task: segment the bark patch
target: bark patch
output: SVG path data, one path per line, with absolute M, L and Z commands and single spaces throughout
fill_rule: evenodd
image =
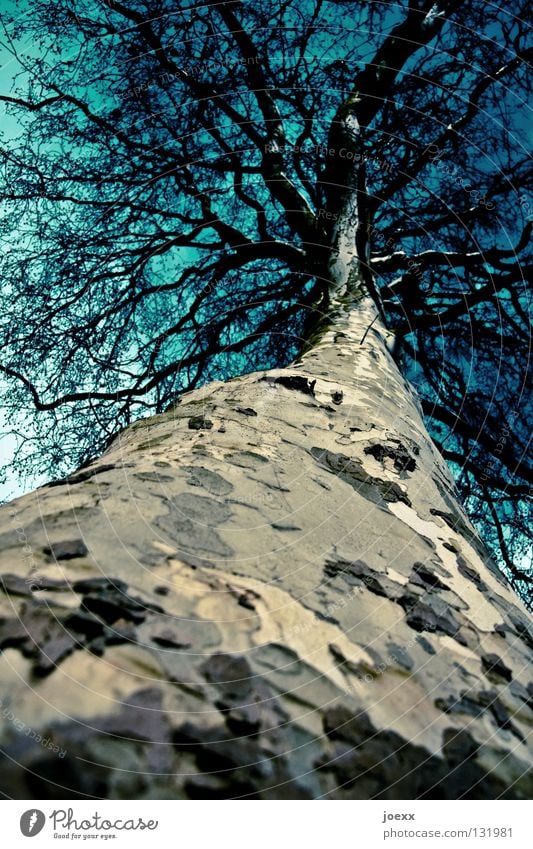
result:
M 235 411 L 243 415 L 250 417 L 255 417 L 258 415 L 256 411 L 253 408 L 249 407 L 235 407 Z
M 215 702 L 215 706 L 223 714 L 228 730 L 236 734 L 257 735 L 264 723 L 267 727 L 273 722 L 288 718 L 280 709 L 274 710 L 271 704 L 273 695 L 261 676 L 254 675 L 249 663 L 244 657 L 215 652 L 202 666 L 201 670 L 208 681 L 214 684 L 219 693 L 219 697 Z
M 73 590 L 83 595 L 78 609 L 51 611 L 48 606 L 32 597 L 24 599 L 18 618 L 0 619 L 0 650 L 11 647 L 19 650 L 23 656 L 33 661 L 32 672 L 39 677 L 47 676 L 73 651 L 86 648 L 96 654 L 103 654 L 107 646 L 137 640 L 133 626 L 141 623 L 151 614 L 164 612 L 159 606 L 130 595 L 124 582 L 117 580 L 95 578 L 76 582 L 72 585 L 64 581 L 59 588 L 55 583 L 53 589 Z
M 377 729 L 363 709 L 355 714 L 342 704 L 327 709 L 323 715 L 324 731 L 331 744 L 331 754 L 317 762 L 318 769 L 331 773 L 339 792 L 336 798 L 423 799 L 447 799 L 468 798 L 475 799 L 512 798 L 512 793 L 502 780 L 487 772 L 477 760 L 480 747 L 468 733 L 454 729 L 445 729 L 443 736 L 442 758 L 432 755 L 424 748 L 413 744 L 394 731 Z
M 84 557 L 88 554 L 88 550 L 82 539 L 73 539 L 51 544 L 49 547 L 44 548 L 44 554 L 55 561 L 75 559 L 80 557 Z
M 186 466 L 182 469 L 187 475 L 187 483 L 192 486 L 203 488 L 211 494 L 217 496 L 223 496 L 228 494 L 234 489 L 233 485 L 219 474 L 206 468 L 199 466 Z
M 427 631 L 450 636 L 462 645 L 470 645 L 473 641 L 478 641 L 477 636 L 471 635 L 467 636 L 462 626 L 467 626 L 468 622 L 459 611 L 452 611 L 449 605 L 443 601 L 431 591 L 421 596 L 418 593 L 407 591 L 397 600 L 406 612 L 406 622 L 410 627 L 419 632 Z
M 308 379 L 300 375 L 281 375 L 274 378 L 273 382 L 290 390 L 298 391 L 311 396 L 315 397 L 314 391 L 316 384 L 316 380 L 309 381 Z M 272 379 L 264 376 L 259 382 L 267 381 L 272 383 Z
M 482 656 L 481 660 L 483 669 L 489 679 L 494 680 L 498 683 L 502 681 L 510 682 L 512 678 L 512 671 L 508 668 L 500 657 L 494 653 L 490 653 Z
M 496 691 L 489 691 L 470 692 L 463 691 L 458 698 L 452 694 L 446 699 L 435 699 L 435 706 L 446 713 L 452 713 L 466 714 L 475 717 L 479 717 L 485 713 L 489 713 L 498 727 L 511 732 L 517 738 L 524 743 L 524 738 L 517 726 L 513 724 L 505 707 L 500 700 Z
M 185 492 L 177 495 L 169 504 L 169 515 L 158 516 L 156 521 L 159 528 L 165 532 L 169 539 L 187 552 L 227 557 L 232 555 L 233 549 L 222 540 L 215 528 L 229 519 L 232 514 L 230 507 L 224 502 L 205 496 Z
M 231 464 L 240 467 L 252 469 L 257 469 L 257 467 L 268 463 L 270 461 L 264 456 L 252 451 L 238 451 L 227 455 L 224 458 Z
M 89 480 L 94 477 L 105 472 L 116 469 L 114 464 L 103 464 L 93 469 L 87 469 L 62 479 L 54 480 L 44 485 L 47 487 L 53 487 L 67 485 L 74 485 L 82 483 Z
M 134 478 L 143 482 L 170 483 L 175 479 L 171 476 L 166 474 L 161 474 L 157 472 L 142 472 L 138 473 L 134 473 L 133 476 Z
M 67 591 L 70 589 L 63 581 L 47 578 L 43 576 L 29 576 L 25 579 L 15 574 L 7 573 L 0 576 L 0 590 L 10 597 L 12 595 L 26 597 L 31 597 L 36 590 L 47 591 L 59 591 L 63 590 Z
M 480 592 L 488 592 L 488 587 L 482 579 L 477 571 L 467 563 L 467 562 L 460 554 L 457 558 L 458 570 L 460 574 L 475 585 Z
M 385 458 L 390 458 L 393 462 L 394 469 L 399 473 L 404 472 L 413 472 L 416 468 L 416 462 L 406 447 L 401 443 L 396 447 L 386 445 L 379 443 L 364 447 L 364 453 L 373 457 L 379 462 L 384 463 Z
M 415 563 L 409 580 L 411 584 L 430 590 L 449 590 L 449 586 L 442 582 L 438 576 L 424 564 L 418 562 Z
M 366 586 L 368 590 L 374 594 L 397 601 L 402 596 L 404 589 L 402 585 L 394 581 L 385 575 L 372 569 L 362 561 L 358 560 L 352 562 L 339 560 L 325 562 L 324 573 L 329 578 L 342 577 L 345 582 L 352 586 Z
M 213 426 L 213 422 L 209 419 L 201 415 L 189 417 L 188 424 L 188 428 L 192 430 L 210 430 Z
M 364 497 L 376 504 L 402 502 L 408 506 L 412 505 L 407 495 L 396 482 L 385 480 L 371 476 L 364 469 L 360 460 L 313 446 L 310 451 L 316 462 L 322 467 L 350 485 L 356 491 Z

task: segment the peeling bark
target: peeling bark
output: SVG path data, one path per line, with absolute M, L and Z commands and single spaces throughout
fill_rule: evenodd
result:
M 398 371 L 386 348 L 383 326 L 377 321 L 369 298 L 353 309 L 339 302 L 333 324 L 293 366 L 209 385 L 190 393 L 165 414 L 136 423 L 118 436 L 102 457 L 84 469 L 1 508 L 0 695 L 3 717 L 0 789 L 15 798 L 526 798 L 532 794 L 530 734 L 533 688 L 526 677 L 533 639 L 527 612 L 488 557 L 457 500 L 451 475 L 428 437 L 417 396 Z

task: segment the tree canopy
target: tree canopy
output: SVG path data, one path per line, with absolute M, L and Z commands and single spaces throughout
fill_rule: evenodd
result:
M 394 356 L 420 396 L 432 436 L 454 470 L 461 497 L 516 588 L 525 596 L 533 578 L 527 563 L 527 506 L 533 475 L 527 456 L 530 335 L 530 165 L 527 143 L 528 51 L 525 1 L 500 7 L 480 0 L 411 0 L 399 3 L 341 0 L 296 0 L 198 3 L 37 0 L 30 7 L 13 1 L 2 15 L 2 43 L 16 71 L 12 88 L 1 93 L 0 100 L 17 130 L 4 130 L 0 151 L 1 187 L 0 364 L 9 429 L 18 434 L 19 446 L 12 463 L 23 476 L 31 470 L 58 477 L 88 459 L 134 418 L 165 410 L 184 392 L 208 381 L 285 364 L 299 354 L 328 308 L 332 285 L 329 262 L 335 247 L 335 223 L 349 195 L 358 198 L 353 235 L 365 283 L 389 329 Z

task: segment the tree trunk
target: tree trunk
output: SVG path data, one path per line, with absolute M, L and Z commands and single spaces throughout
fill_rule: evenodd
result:
M 335 321 L 293 366 L 208 385 L 187 395 L 168 413 L 136 423 L 116 438 L 104 455 L 66 480 L 50 484 L 2 508 L 1 708 L 3 716 L 1 790 L 17 798 L 196 798 L 525 798 L 532 794 L 526 738 L 531 727 L 526 669 L 532 642 L 527 613 L 489 559 L 458 502 L 450 474 L 427 434 L 416 395 L 397 369 L 387 349 L 384 333 L 371 302 L 362 300 L 356 310 L 338 300 Z

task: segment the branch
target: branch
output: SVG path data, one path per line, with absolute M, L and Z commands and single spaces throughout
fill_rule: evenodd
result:
M 429 400 L 421 399 L 423 413 L 430 419 L 435 418 L 443 424 L 450 427 L 451 431 L 472 440 L 492 455 L 497 444 L 492 435 L 483 429 L 485 421 L 478 427 L 471 425 L 450 409 Z M 514 455 L 509 450 L 502 448 L 498 454 L 498 460 L 509 469 L 511 473 L 517 475 L 529 484 L 533 483 L 533 470 L 521 465 Z
M 398 74 L 409 58 L 438 34 L 446 21 L 442 6 L 452 11 L 461 4 L 458 0 L 441 0 L 436 2 L 425 0 L 419 9 L 410 1 L 406 18 L 394 27 L 372 59 L 355 78 L 353 87 L 348 97 L 339 107 L 331 124 L 328 139 L 328 148 L 333 151 L 320 182 L 328 199 L 328 208 L 335 212 L 342 208 L 344 195 L 357 188 L 357 177 L 353 165 L 349 175 L 345 158 L 340 157 L 340 151 L 344 148 L 354 154 L 361 153 L 362 132 L 375 117 L 392 88 Z
M 373 206 L 374 212 L 384 203 L 392 198 L 395 194 L 408 186 L 437 154 L 441 153 L 447 142 L 451 139 L 473 119 L 480 112 L 478 104 L 482 96 L 491 85 L 498 82 L 506 75 L 520 67 L 521 63 L 530 59 L 533 55 L 533 49 L 516 57 L 497 71 L 493 76 L 487 75 L 481 78 L 475 86 L 467 102 L 467 108 L 464 114 L 454 122 L 449 124 L 441 134 L 430 143 L 426 145 L 421 155 L 411 167 L 409 171 L 401 173 L 390 183 L 381 190 L 379 197 L 373 198 Z
M 245 65 L 249 88 L 255 96 L 264 120 L 265 136 L 262 153 L 262 171 L 265 182 L 274 197 L 283 207 L 288 225 L 306 241 L 315 242 L 317 237 L 318 223 L 313 211 L 305 199 L 284 172 L 285 164 L 283 150 L 286 145 L 286 137 L 281 115 L 276 103 L 269 90 L 268 84 L 261 66 L 259 54 L 253 41 L 243 28 L 233 10 L 236 6 L 241 8 L 242 3 L 231 1 L 217 5 L 217 10 L 231 33 L 242 57 L 246 61 Z
M 474 269 L 486 264 L 499 267 L 503 270 L 509 271 L 512 267 L 502 262 L 504 258 L 516 257 L 527 246 L 533 227 L 533 223 L 528 221 L 515 248 L 505 250 L 494 248 L 481 252 L 443 251 L 429 250 L 413 255 L 409 255 L 403 251 L 396 251 L 387 255 L 376 255 L 370 258 L 371 266 L 381 273 L 408 269 L 413 262 L 419 267 L 423 269 L 431 266 L 440 265 L 452 268 L 463 268 Z

